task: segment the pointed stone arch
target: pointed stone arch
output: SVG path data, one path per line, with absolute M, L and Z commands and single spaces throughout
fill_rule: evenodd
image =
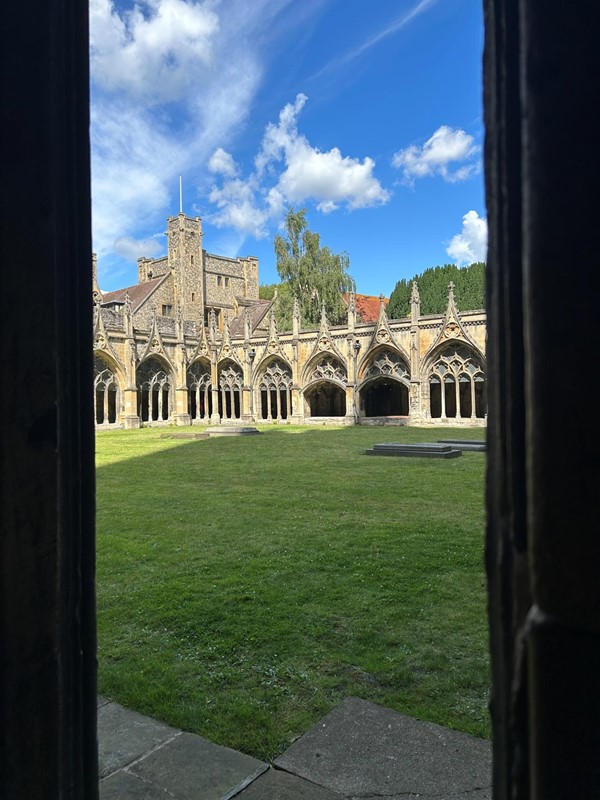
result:
M 280 355 L 270 355 L 262 360 L 255 378 L 255 385 L 259 401 L 257 407 L 259 419 L 271 422 L 274 419 L 281 421 L 291 416 L 291 393 L 293 382 L 292 368 L 288 361 Z
M 435 419 L 458 418 L 469 419 L 484 418 L 487 413 L 487 373 L 485 356 L 473 344 L 457 339 L 451 339 L 435 346 L 424 359 L 422 373 L 425 377 L 429 392 L 429 416 Z
M 136 372 L 136 382 L 138 393 L 139 418 L 142 424 L 147 423 L 166 422 L 172 417 L 174 402 L 174 371 L 168 359 L 161 353 L 152 353 L 145 356 L 138 366 Z
M 122 405 L 123 401 L 122 394 L 123 378 L 119 376 L 119 367 L 115 359 L 104 351 L 94 351 L 94 417 L 96 426 L 115 425 L 119 422 L 120 415 L 123 411 Z
M 237 360 L 232 357 L 227 357 L 219 361 L 217 366 L 218 384 L 218 403 L 219 413 L 221 420 L 237 420 L 241 419 L 242 400 L 242 392 L 244 384 L 243 373 L 243 369 Z
M 307 364 L 304 373 L 305 379 L 302 392 L 305 408 L 305 416 L 314 417 L 343 417 L 346 413 L 346 392 L 348 381 L 347 369 L 342 359 L 327 350 L 314 356 Z
M 212 391 L 211 362 L 208 355 L 201 355 L 190 363 L 186 372 L 186 380 L 188 392 L 188 412 L 192 421 L 209 422 L 212 414 Z
M 409 415 L 410 368 L 408 359 L 395 344 L 385 342 L 374 347 L 363 358 L 358 373 L 359 379 L 358 383 L 359 415 L 366 417 L 401 417 Z

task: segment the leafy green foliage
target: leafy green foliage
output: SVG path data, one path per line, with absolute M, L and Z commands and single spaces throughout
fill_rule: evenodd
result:
M 461 311 L 483 308 L 485 304 L 485 263 L 477 262 L 461 269 L 451 263 L 430 268 L 412 278 L 399 280 L 390 296 L 390 300 L 387 311 L 390 318 L 398 319 L 410 315 L 410 300 L 413 280 L 417 282 L 421 301 L 421 314 L 441 314 L 446 310 L 448 299 L 448 284 L 452 281 L 455 286 L 454 292 L 457 305 Z
M 327 247 L 320 246 L 320 235 L 309 230 L 305 209 L 297 211 L 290 207 L 284 222 L 286 236 L 276 235 L 274 243 L 277 270 L 282 280 L 279 290 L 276 314 L 278 325 L 281 330 L 291 330 L 293 302 L 294 296 L 299 300 L 301 324 L 312 328 L 319 324 L 323 304 L 331 324 L 339 324 L 344 321 L 346 310 L 342 295 L 354 290 L 356 284 L 348 272 L 349 260 L 347 253 L 334 253 Z
M 351 694 L 418 717 L 480 736 L 488 735 L 488 643 L 483 555 L 485 455 L 471 452 L 452 460 L 368 458 L 363 451 L 381 439 L 381 431 L 360 426 L 350 428 L 262 426 L 262 436 L 185 441 L 161 438 L 165 429 L 102 432 L 97 435 L 97 577 L 99 692 L 130 708 L 268 761 Z M 395 428 L 396 441 L 414 442 L 441 437 L 484 438 L 483 429 Z
M 279 284 L 263 284 L 259 285 L 259 299 L 264 300 L 270 300 L 274 297 L 275 293 L 279 288 Z

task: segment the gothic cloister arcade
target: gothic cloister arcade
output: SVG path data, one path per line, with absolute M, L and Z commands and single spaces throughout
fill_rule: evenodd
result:
M 241 403 L 242 391 L 244 383 L 242 369 L 238 363 L 227 358 L 219 367 L 218 376 L 219 395 L 218 393 L 218 412 L 221 420 L 237 420 L 241 419 Z
M 209 422 L 212 412 L 212 395 L 211 368 L 210 361 L 203 359 L 192 363 L 188 369 L 187 374 L 188 400 L 188 412 L 192 421 L 196 420 Z
M 94 359 L 94 416 L 96 425 L 111 425 L 118 422 L 121 411 L 121 398 L 116 370 L 114 366 L 110 364 L 107 358 L 96 353 Z
M 173 397 L 171 371 L 165 360 L 158 356 L 151 356 L 140 363 L 137 372 L 137 381 L 139 416 L 141 422 L 169 421 L 172 413 Z
M 274 420 L 281 421 L 288 419 L 291 415 L 292 403 L 291 399 L 292 377 L 291 367 L 281 359 L 274 358 L 269 360 L 259 372 L 256 388 L 260 399 L 256 409 L 258 419 L 265 421 L 270 421 Z
M 428 381 L 431 418 L 484 418 L 486 413 L 486 390 L 485 369 L 483 358 L 467 345 L 455 342 L 446 346 L 435 355 L 430 366 Z
M 409 416 L 409 400 L 410 372 L 405 359 L 400 353 L 390 348 L 379 348 L 368 356 L 362 370 L 362 377 L 358 386 L 359 406 L 359 415 L 366 417 Z
M 332 355 L 325 355 L 312 362 L 305 371 L 306 378 L 303 392 L 305 417 L 344 417 L 346 413 L 346 389 L 348 381 L 346 369 L 337 357 Z

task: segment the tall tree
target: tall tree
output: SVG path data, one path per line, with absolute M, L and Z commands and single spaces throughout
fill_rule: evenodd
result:
M 319 234 L 309 230 L 306 218 L 306 209 L 297 210 L 289 208 L 283 225 L 287 236 L 276 235 L 274 243 L 277 269 L 283 286 L 289 287 L 289 292 L 279 293 L 288 299 L 296 297 L 300 303 L 301 323 L 306 326 L 318 326 L 323 304 L 331 324 L 343 323 L 346 311 L 343 294 L 354 290 L 355 282 L 348 272 L 350 260 L 345 252 L 335 254 L 327 247 L 321 247 Z M 281 302 L 278 311 L 278 321 L 281 329 L 289 328 L 291 324 L 291 302 Z

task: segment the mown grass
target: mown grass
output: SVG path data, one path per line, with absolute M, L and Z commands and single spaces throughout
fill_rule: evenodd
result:
M 129 707 L 263 759 L 273 758 L 346 696 L 359 696 L 436 723 L 488 737 L 488 666 L 483 559 L 483 453 L 466 453 L 453 461 L 366 457 L 365 448 L 382 441 L 434 441 L 438 438 L 483 438 L 484 431 L 356 428 L 300 428 L 272 426 L 259 437 L 179 441 L 160 437 L 166 430 L 101 432 L 97 437 L 97 489 L 99 690 Z

